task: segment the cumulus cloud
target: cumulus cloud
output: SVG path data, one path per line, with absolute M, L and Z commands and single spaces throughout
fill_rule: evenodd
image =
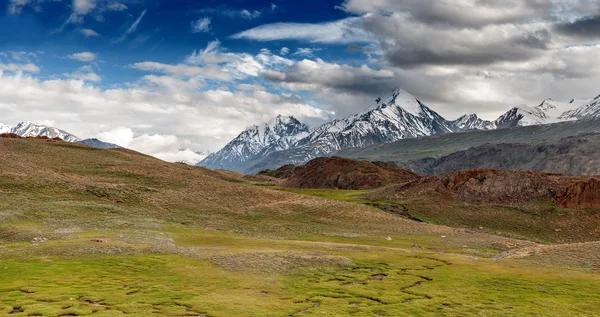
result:
M 102 80 L 100 76 L 94 72 L 92 68 L 89 66 L 85 66 L 80 68 L 76 71 L 72 73 L 67 73 L 63 75 L 67 78 L 76 79 L 77 79 L 85 81 L 94 82 L 99 82 Z
M 192 22 L 191 23 L 191 29 L 192 33 L 199 33 L 206 32 L 210 31 L 211 19 L 207 17 L 204 17 Z
M 38 73 L 40 70 L 38 66 L 34 64 L 30 63 L 24 64 L 17 64 L 13 63 L 5 64 L 0 63 L 0 71 L 19 72 L 25 72 Z
M 338 8 L 355 16 L 331 22 L 303 24 L 293 23 L 280 23 L 263 25 L 235 34 L 232 38 L 262 41 L 295 40 L 308 43 L 347 44 L 346 52 L 359 52 L 367 55 L 368 61 L 357 61 L 370 66 L 366 69 L 338 63 L 304 60 L 283 71 L 279 70 L 263 73 L 263 78 L 280 85 L 284 89 L 309 91 L 327 109 L 346 114 L 366 107 L 373 97 L 401 86 L 447 116 L 458 116 L 465 112 L 477 112 L 491 118 L 519 103 L 536 104 L 547 98 L 567 101 L 580 95 L 590 96 L 598 93 L 592 83 L 598 80 L 598 48 L 594 41 L 598 38 L 598 18 L 600 3 L 594 0 L 568 1 L 509 0 L 505 1 L 471 0 L 345 0 Z M 311 52 L 300 50 L 297 56 L 311 57 Z M 382 71 L 386 71 L 386 77 L 380 77 Z
M 96 53 L 88 52 L 81 52 L 79 53 L 75 53 L 67 56 L 67 58 L 83 62 L 90 62 L 96 60 L 97 56 L 97 54 Z
M 363 92 L 372 93 L 380 89 L 383 90 L 394 88 L 394 83 L 390 83 L 394 78 L 394 73 L 389 70 L 378 70 L 372 69 L 366 65 L 359 67 L 355 67 L 333 63 L 328 63 L 320 59 L 314 61 L 306 59 L 296 63 L 286 71 L 268 71 L 263 74 L 264 79 L 283 84 L 286 88 L 294 90 L 330 90 L 335 93 L 336 91 L 351 92 Z
M 0 72 L 0 95 L 4 123 L 13 124 L 25 120 L 37 121 L 52 120 L 53 125 L 82 137 L 97 137 L 106 141 L 133 148 L 148 154 L 165 153 L 177 153 L 180 148 L 188 147 L 196 151 L 217 150 L 249 125 L 270 120 L 279 114 L 296 116 L 309 121 L 328 119 L 331 113 L 320 109 L 297 96 L 273 94 L 260 89 L 232 91 L 217 89 L 201 90 L 203 83 L 195 78 L 177 78 L 167 75 L 148 75 L 122 88 L 102 89 L 91 82 L 80 79 L 60 78 L 44 80 L 22 73 Z

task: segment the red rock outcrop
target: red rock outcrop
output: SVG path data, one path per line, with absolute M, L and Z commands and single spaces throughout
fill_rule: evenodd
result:
M 394 184 L 403 184 L 421 178 L 421 176 L 408 170 L 399 168 L 391 164 L 380 162 L 373 162 L 359 161 L 343 158 L 333 157 L 315 159 L 302 166 L 298 166 L 293 169 L 289 167 L 283 167 L 291 174 L 283 184 L 284 187 L 293 188 L 314 188 L 337 189 L 371 189 Z

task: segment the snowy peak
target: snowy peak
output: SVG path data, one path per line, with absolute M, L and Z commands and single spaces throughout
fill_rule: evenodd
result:
M 560 118 L 568 120 L 595 119 L 600 119 L 600 95 L 590 101 L 585 103 L 578 108 L 565 112 Z
M 308 135 L 309 128 L 300 122 L 296 118 L 289 116 L 287 117 L 279 115 L 275 120 L 273 127 L 266 123 L 251 126 L 240 134 L 219 151 L 208 156 L 197 165 L 215 169 L 222 169 L 239 170 L 239 167 L 246 162 L 276 151 L 286 150 L 295 145 L 302 138 Z
M 276 135 L 281 137 L 294 136 L 302 133 L 309 132 L 309 127 L 302 123 L 292 116 L 286 116 L 278 115 L 276 119 L 275 124 L 273 129 Z
M 390 107 L 396 107 L 401 110 L 414 116 L 418 116 L 422 115 L 424 105 L 412 95 L 406 91 L 402 89 L 395 89 L 391 94 L 377 98 L 377 110 L 381 110 Z M 366 112 L 372 111 L 367 109 Z
M 38 124 L 29 121 L 25 121 L 18 124 L 9 131 L 22 137 L 38 137 L 59 138 L 65 141 L 70 142 L 76 142 L 82 140 L 74 135 L 64 131 L 56 128 Z
M 466 114 L 454 121 L 452 121 L 452 125 L 454 126 L 456 131 L 462 131 L 483 130 L 491 130 L 497 128 L 494 122 L 483 120 L 475 114 Z

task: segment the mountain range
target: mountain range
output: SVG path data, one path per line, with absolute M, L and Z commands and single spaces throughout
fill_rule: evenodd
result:
M 63 140 L 63 141 L 82 144 L 98 148 L 106 149 L 115 148 L 120 148 L 120 146 L 93 138 L 89 139 L 82 139 L 72 134 L 54 127 L 43 125 L 28 121 L 24 121 L 13 127 L 0 123 L 0 134 L 9 133 L 15 134 L 21 137 L 39 137 L 58 138 Z
M 480 130 L 493 130 L 554 123 L 558 122 L 600 118 L 600 96 L 579 106 L 576 102 L 562 103 L 548 99 L 534 107 L 521 105 L 511 109 L 494 121 L 483 120 L 475 114 L 464 115 L 456 120 L 447 120 L 403 89 L 396 89 L 390 94 L 377 98 L 375 103 L 360 113 L 332 121 L 310 130 L 295 118 L 278 116 L 273 129 L 267 124 L 253 126 L 244 131 L 219 151 L 212 154 L 197 165 L 213 169 L 224 169 L 247 173 L 255 173 L 265 169 L 272 169 L 288 164 L 299 164 L 340 150 L 393 142 L 398 140 L 443 134 Z M 285 122 L 285 132 L 279 128 Z

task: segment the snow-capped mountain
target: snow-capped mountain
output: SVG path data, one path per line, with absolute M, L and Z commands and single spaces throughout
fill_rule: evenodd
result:
M 9 131 L 22 137 L 40 137 L 44 136 L 50 138 L 59 138 L 65 141 L 70 142 L 77 142 L 81 140 L 81 139 L 74 135 L 64 131 L 56 128 L 38 124 L 29 121 L 25 121 L 18 124 Z
M 423 137 L 438 134 L 477 130 L 488 130 L 547 124 L 564 121 L 588 118 L 600 118 L 600 96 L 578 108 L 579 102 L 573 100 L 569 103 L 563 103 L 548 99 L 536 106 L 521 105 L 513 108 L 494 121 L 483 120 L 475 114 L 465 115 L 453 121 L 447 120 L 404 90 L 396 89 L 389 95 L 378 98 L 375 103 L 362 112 L 342 119 L 337 119 L 322 125 L 307 133 L 305 128 L 284 133 L 283 130 L 271 129 L 268 125 L 254 126 L 245 131 L 220 151 L 210 156 L 199 164 L 210 168 L 220 168 L 249 173 L 254 173 L 267 168 L 276 168 L 283 165 L 303 163 L 316 157 L 325 156 L 342 149 L 392 142 L 402 139 Z M 282 135 L 287 133 L 295 134 L 289 138 Z
M 497 128 L 508 128 L 524 126 L 540 125 L 553 123 L 570 120 L 563 117 L 565 112 L 567 112 L 575 107 L 574 101 L 568 104 L 555 101 L 551 99 L 546 99 L 539 106 L 532 107 L 525 105 L 521 105 L 513 108 L 501 116 L 494 122 Z
M 575 109 L 566 112 L 562 114 L 561 119 L 567 120 L 571 120 L 576 119 L 574 120 L 587 119 L 600 119 L 600 94 L 597 97 L 590 101 Z
M 254 125 L 244 131 L 219 151 L 210 155 L 200 162 L 198 165 L 214 169 L 226 169 L 238 171 L 243 171 L 240 167 L 244 166 L 246 163 L 274 152 L 281 151 L 289 148 L 295 146 L 297 142 L 308 134 L 309 130 L 307 126 L 303 124 L 293 117 L 285 117 L 280 115 L 276 119 L 275 123 L 272 128 L 269 124 Z
M 298 147 L 304 148 L 304 152 L 311 152 L 306 159 L 310 159 L 345 148 L 360 147 L 376 144 L 392 142 L 397 140 L 453 132 L 454 128 L 451 123 L 435 112 L 404 90 L 398 89 L 387 96 L 378 98 L 376 103 L 361 113 L 327 123 L 315 129 L 305 139 L 298 141 Z
M 461 131 L 484 130 L 492 130 L 497 128 L 495 122 L 484 120 L 480 118 L 475 114 L 466 114 L 455 120 L 451 122 L 454 127 L 456 131 Z
M 391 142 L 402 139 L 454 132 L 459 130 L 453 123 L 445 119 L 404 90 L 396 89 L 391 94 L 378 98 L 375 103 L 360 113 L 341 119 L 337 119 L 317 127 L 304 137 L 300 139 L 301 133 L 296 136 L 297 142 L 278 147 L 272 147 L 263 146 L 264 150 L 256 153 L 251 160 L 232 160 L 228 157 L 219 155 L 220 162 L 218 166 L 242 172 L 254 171 L 265 165 L 266 161 L 276 161 L 283 164 L 292 164 L 304 162 L 316 157 L 323 156 L 341 149 Z M 256 128 L 246 131 L 223 149 L 224 153 L 231 153 L 233 146 L 240 146 L 249 147 L 247 133 L 252 132 L 257 135 Z M 217 165 L 211 162 L 214 158 L 210 157 L 200 164 L 209 167 Z

